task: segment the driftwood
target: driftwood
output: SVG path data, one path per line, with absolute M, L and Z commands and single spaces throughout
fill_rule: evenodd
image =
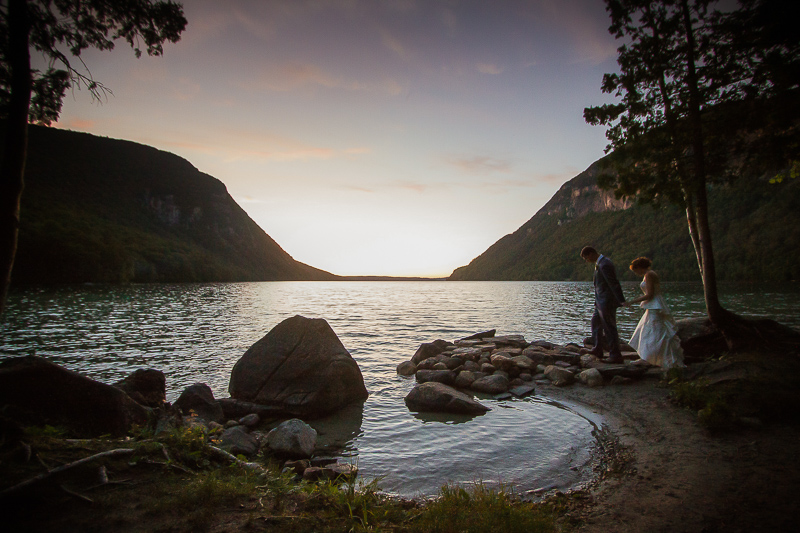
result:
M 234 463 L 243 468 L 259 473 L 265 473 L 264 469 L 260 464 L 246 462 L 239 459 L 230 453 L 214 446 L 208 445 L 207 448 L 218 457 L 222 458 Z
M 37 483 L 56 475 L 79 466 L 89 463 L 98 459 L 133 454 L 135 449 L 121 448 L 103 452 L 51 469 L 44 473 L 24 481 L 16 485 L 0 491 L 0 498 L 4 498 L 12 494 L 20 491 Z

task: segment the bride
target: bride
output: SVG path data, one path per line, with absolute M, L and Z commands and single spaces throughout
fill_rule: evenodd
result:
M 631 262 L 630 268 L 637 276 L 644 277 L 641 286 L 644 295 L 624 302 L 625 307 L 637 302 L 645 311 L 637 326 L 629 343 L 638 353 L 641 358 L 653 365 L 660 366 L 665 369 L 685 366 L 683 362 L 683 352 L 676 334 L 675 322 L 661 293 L 659 276 L 650 268 L 652 264 L 651 260 L 645 257 L 640 257 Z

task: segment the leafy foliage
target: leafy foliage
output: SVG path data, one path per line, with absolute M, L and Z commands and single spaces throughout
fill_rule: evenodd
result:
M 177 42 L 187 23 L 180 5 L 171 1 L 128 0 L 124 2 L 112 0 L 92 0 L 76 2 L 69 0 L 28 0 L 24 1 L 26 21 L 30 26 L 29 43 L 31 48 L 45 57 L 51 66 L 45 71 L 31 70 L 33 86 L 29 116 L 31 122 L 49 124 L 59 116 L 64 95 L 70 87 L 85 87 L 96 99 L 111 91 L 101 83 L 93 79 L 80 58 L 82 52 L 90 48 L 112 50 L 119 39 L 129 44 L 138 58 L 143 51 L 152 56 L 162 55 L 164 41 Z M 0 8 L 0 99 L 0 116 L 5 117 L 11 93 L 11 80 L 9 66 L 8 25 L 21 24 L 20 20 L 11 20 L 7 1 Z

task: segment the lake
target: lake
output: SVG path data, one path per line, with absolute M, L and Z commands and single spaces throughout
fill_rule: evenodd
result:
M 537 394 L 521 400 L 498 401 L 488 397 L 479 397 L 492 411 L 474 418 L 410 413 L 402 401 L 415 381 L 397 376 L 394 367 L 412 356 L 421 343 L 441 338 L 451 341 L 484 330 L 497 329 L 498 334 L 522 334 L 529 342 L 542 339 L 561 344 L 579 342 L 588 334 L 593 301 L 590 282 L 441 282 L 289 282 L 186 284 L 90 285 L 12 289 L 5 318 L 0 328 L 0 358 L 36 354 L 110 384 L 139 368 L 156 368 L 167 374 L 167 399 L 173 402 L 186 386 L 200 382 L 207 383 L 217 397 L 226 397 L 231 368 L 244 352 L 279 322 L 294 315 L 326 319 L 360 366 L 370 395 L 363 407 L 357 405 L 327 419 L 311 422 L 319 432 L 322 452 L 339 454 L 358 464 L 365 478 L 383 476 L 379 484 L 385 491 L 406 496 L 433 495 L 444 482 L 510 483 L 521 491 L 544 487 L 567 489 L 590 478 L 594 434 L 603 421 L 578 406 L 567 406 Z M 734 312 L 774 318 L 800 330 L 800 287 L 796 284 L 742 284 L 721 284 L 722 303 Z M 677 319 L 705 315 L 701 285 L 693 283 L 663 283 L 664 291 Z M 637 308 L 618 311 L 620 336 L 629 338 L 642 311 Z M 623 283 L 628 298 L 639 293 L 637 282 Z

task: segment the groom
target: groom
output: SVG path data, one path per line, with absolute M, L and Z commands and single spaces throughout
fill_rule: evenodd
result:
M 595 309 L 591 321 L 593 347 L 589 352 L 599 357 L 603 356 L 603 336 L 607 336 L 610 346 L 608 363 L 624 363 L 619 346 L 619 336 L 616 324 L 616 309 L 626 301 L 616 274 L 615 268 L 610 259 L 600 254 L 592 247 L 588 246 L 581 249 L 580 256 L 588 263 L 592 263 L 596 266 L 593 280 L 595 293 Z

